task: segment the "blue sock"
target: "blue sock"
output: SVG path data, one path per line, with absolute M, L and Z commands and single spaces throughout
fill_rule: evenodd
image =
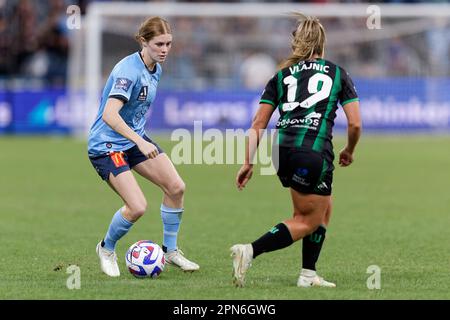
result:
M 163 203 L 161 206 L 161 216 L 163 223 L 163 248 L 165 252 L 172 251 L 177 249 L 177 238 L 181 220 L 181 217 L 183 212 L 183 208 L 172 208 L 166 207 Z
M 106 235 L 104 239 L 104 243 L 103 247 L 111 251 L 115 251 L 116 242 L 126 234 L 129 230 L 133 224 L 124 218 L 121 213 L 122 208 L 117 211 L 113 217 L 110 225 Z

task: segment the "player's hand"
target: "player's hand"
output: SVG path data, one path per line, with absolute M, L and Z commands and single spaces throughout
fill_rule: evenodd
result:
M 143 142 L 138 145 L 139 150 L 148 158 L 151 159 L 155 158 L 159 153 L 159 152 L 156 146 L 153 144 L 149 142 L 144 140 Z
M 239 190 L 242 190 L 251 178 L 253 173 L 253 165 L 249 164 L 243 164 L 238 173 L 236 179 L 236 185 Z
M 345 148 L 339 152 L 339 165 L 342 167 L 346 167 L 352 164 L 353 160 L 353 154 L 346 148 Z

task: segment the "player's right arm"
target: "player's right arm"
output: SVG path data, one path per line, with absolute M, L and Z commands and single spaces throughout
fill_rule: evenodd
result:
M 347 119 L 347 143 L 343 150 L 339 153 L 339 164 L 344 167 L 350 165 L 353 161 L 353 154 L 356 146 L 359 140 L 361 133 L 361 118 L 359 108 L 359 101 L 355 101 L 347 103 L 343 107 L 343 109 Z
M 275 75 L 268 83 L 261 97 L 260 106 L 253 119 L 251 127 L 249 131 L 249 137 L 246 145 L 245 156 L 245 160 L 236 177 L 236 185 L 240 191 L 243 189 L 251 178 L 253 173 L 253 165 L 252 161 L 258 147 L 261 137 L 264 132 L 275 109 L 278 104 L 277 97 L 277 75 Z
M 265 103 L 261 103 L 259 108 L 252 122 L 248 140 L 246 144 L 245 157 L 245 161 L 238 173 L 236 179 L 236 184 L 239 190 L 242 190 L 251 178 L 253 173 L 253 165 L 252 160 L 259 144 L 262 135 L 267 127 L 269 121 L 274 111 L 274 109 L 272 105 Z
M 102 120 L 115 131 L 136 144 L 141 152 L 150 159 L 154 158 L 158 155 L 158 151 L 156 146 L 145 140 L 133 130 L 129 127 L 120 115 L 119 112 L 123 106 L 124 102 L 118 98 L 110 97 L 107 101 L 102 117 Z
M 154 145 L 146 141 L 131 128 L 127 124 L 123 119 L 119 113 L 123 106 L 130 100 L 133 90 L 133 89 L 138 81 L 140 70 L 137 69 L 127 61 L 123 61 L 114 68 L 111 74 L 112 79 L 112 83 L 102 117 L 103 121 L 115 131 L 134 143 L 145 156 L 152 159 L 158 155 L 158 150 Z
M 357 95 L 355 87 L 352 80 L 346 71 L 342 69 L 341 74 L 342 89 L 339 96 L 339 99 L 347 119 L 347 143 L 343 150 L 342 149 L 339 155 L 339 165 L 345 167 L 350 165 L 353 161 L 353 154 L 360 137 L 362 124 L 361 121 L 361 117 L 359 107 L 359 99 Z

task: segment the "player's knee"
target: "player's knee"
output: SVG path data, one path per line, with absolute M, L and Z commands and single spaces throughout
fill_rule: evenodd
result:
M 306 225 L 307 229 L 306 227 L 306 234 L 311 234 L 318 229 L 321 223 L 319 222 L 320 223 L 316 223 L 312 222 L 314 223 L 310 223 Z
M 167 191 L 169 196 L 172 197 L 178 198 L 183 196 L 186 188 L 185 183 L 181 180 L 179 180 L 171 184 Z
M 306 233 L 307 234 L 309 234 L 313 232 L 320 226 L 322 222 L 322 218 L 321 215 L 320 215 L 315 212 L 294 212 L 294 219 L 295 223 L 299 225 Z
M 137 202 L 130 206 L 130 215 L 136 220 L 143 216 L 145 213 L 147 209 L 147 204 L 146 200 L 142 200 L 139 202 Z

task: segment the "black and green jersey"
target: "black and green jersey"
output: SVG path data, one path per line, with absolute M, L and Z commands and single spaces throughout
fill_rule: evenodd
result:
M 353 83 L 347 72 L 342 68 L 329 61 L 322 59 L 316 60 L 302 61 L 277 72 L 268 83 L 262 95 L 260 102 L 270 104 L 280 112 L 280 117 L 277 123 L 278 135 L 278 142 L 280 146 L 310 149 L 319 152 L 332 152 L 332 129 L 339 102 L 342 106 L 347 103 L 358 100 L 357 94 Z

